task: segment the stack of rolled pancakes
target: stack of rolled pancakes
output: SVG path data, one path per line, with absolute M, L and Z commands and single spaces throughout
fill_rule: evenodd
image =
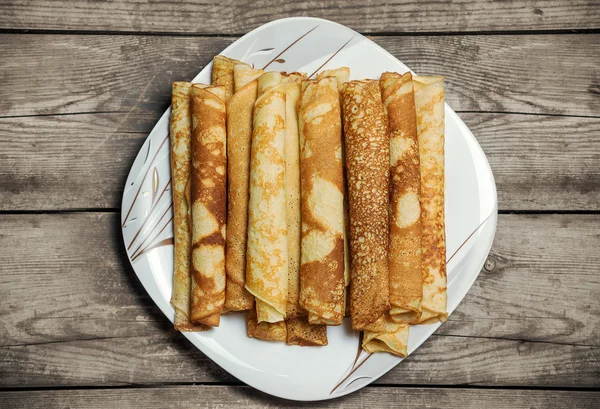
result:
M 174 216 L 174 284 L 171 302 L 175 310 L 175 328 L 181 331 L 200 331 L 219 326 L 221 314 L 247 310 L 247 336 L 270 341 L 284 341 L 289 345 L 316 346 L 327 345 L 327 326 L 341 325 L 345 316 L 350 316 L 353 330 L 363 331 L 362 347 L 369 352 L 383 351 L 406 357 L 409 326 L 446 320 L 446 261 L 444 213 L 444 93 L 442 77 L 414 77 L 410 74 L 382 73 L 380 80 L 349 80 L 350 71 L 347 67 L 323 71 L 312 80 L 302 73 L 263 72 L 237 60 L 217 55 L 213 60 L 212 85 L 177 82 L 173 84 L 170 134 Z

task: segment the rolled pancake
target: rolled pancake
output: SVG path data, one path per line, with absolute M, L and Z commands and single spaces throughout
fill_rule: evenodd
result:
M 257 314 L 255 308 L 253 308 L 248 311 L 247 322 L 247 336 L 250 338 L 256 338 L 268 341 L 286 341 L 287 333 L 286 322 L 282 321 L 274 323 L 264 322 L 257 322 Z
M 226 123 L 225 88 L 218 86 L 207 86 L 195 83 L 192 87 L 192 181 L 191 185 L 192 215 L 192 301 L 191 322 L 218 327 L 225 300 L 225 284 L 226 196 L 226 171 L 227 167 L 226 146 Z
M 174 328 L 180 331 L 194 331 L 207 330 L 206 326 L 193 324 L 190 319 L 190 293 L 191 289 L 190 258 L 191 239 L 190 222 L 191 217 L 190 210 L 191 158 L 191 142 L 192 126 L 190 102 L 191 98 L 191 82 L 173 82 L 172 87 L 172 107 L 170 121 L 170 130 L 172 189 L 174 219 L 174 271 L 172 296 L 170 302 L 175 310 Z
M 253 112 L 257 94 L 257 81 L 253 81 L 237 91 L 229 100 L 227 104 L 227 145 L 228 167 L 228 207 L 226 247 L 226 270 L 227 276 L 225 305 L 228 309 L 236 311 L 251 309 L 254 305 L 254 297 L 244 288 L 245 278 L 248 211 L 250 163 L 250 158 Z
M 321 72 L 317 75 L 317 79 L 320 79 L 328 77 L 333 77 L 337 80 L 338 90 L 340 94 L 340 98 L 342 97 L 342 93 L 346 82 L 348 82 L 350 74 L 350 68 L 346 67 L 340 67 L 335 69 L 329 70 L 325 70 Z M 341 98 L 340 100 L 340 106 L 342 103 Z
M 306 317 L 307 313 L 299 304 L 299 278 L 301 250 L 301 242 L 300 169 L 300 153 L 297 114 L 296 106 L 300 97 L 302 80 L 307 76 L 299 73 L 291 73 L 285 75 L 282 81 L 285 85 L 286 97 L 286 206 L 288 249 L 288 297 L 286 313 L 287 345 L 312 346 L 318 346 L 327 345 L 327 333 L 325 325 L 310 325 Z
M 287 337 L 286 341 L 287 345 L 310 346 L 323 346 L 328 345 L 327 334 L 327 325 L 313 325 L 309 323 L 307 317 L 301 317 L 287 320 Z
M 381 332 L 385 331 L 387 314 L 383 314 L 385 315 L 381 315 L 378 319 L 364 327 L 363 330 L 366 331 L 377 332 Z
M 409 71 L 403 75 L 388 72 L 381 74 L 380 85 L 384 104 L 387 110 L 390 139 L 390 239 L 389 262 L 391 317 L 399 322 L 416 323 L 421 315 L 421 303 L 423 291 L 423 283 L 421 263 L 421 220 L 420 203 L 421 185 L 420 164 L 412 76 Z
M 297 112 L 296 106 L 300 97 L 301 83 L 306 75 L 297 73 L 292 73 L 284 76 L 282 80 L 286 94 L 286 130 L 285 153 L 286 163 L 285 174 L 286 212 L 288 251 L 288 296 L 286 310 L 286 319 L 293 319 L 307 314 L 299 305 L 299 278 L 301 247 L 300 248 L 301 237 L 300 224 L 301 219 L 300 196 L 300 153 L 298 127 Z
M 255 69 L 248 65 L 244 63 L 236 64 L 233 71 L 234 83 L 234 88 L 236 92 L 247 84 L 260 77 L 264 72 L 262 69 Z
M 382 331 L 377 332 L 365 331 L 362 344 L 364 350 L 371 353 L 380 352 L 388 352 L 401 357 L 405 357 L 408 355 L 407 348 L 409 333 L 409 325 L 406 323 L 401 323 L 391 320 L 389 316 L 385 315 L 385 326 Z
M 351 268 L 350 256 L 349 239 L 349 215 L 348 196 L 346 179 L 344 173 L 344 275 L 346 288 L 350 285 Z M 343 91 L 346 82 L 348 82 L 350 74 L 350 68 L 346 67 L 340 67 L 340 68 L 329 70 L 325 70 L 317 75 L 317 79 L 328 77 L 336 77 L 340 100 L 340 109 L 343 103 Z M 345 152 L 344 143 L 342 145 L 342 160 L 343 168 L 346 169 Z M 346 307 L 345 315 L 349 316 L 349 309 Z M 345 296 L 347 298 L 348 289 L 347 288 Z
M 388 214 L 389 194 L 389 140 L 386 116 L 377 81 L 351 81 L 346 84 L 343 94 L 343 117 L 350 214 L 350 239 L 351 259 L 353 272 L 350 289 L 352 326 L 354 330 L 363 330 L 389 310 L 388 241 L 389 218 Z
M 247 65 L 240 61 L 220 55 L 216 55 L 213 60 L 213 65 L 211 75 L 211 79 L 212 85 L 223 86 L 225 89 L 226 95 L 224 100 L 227 101 L 234 92 L 234 66 L 241 64 Z
M 250 178 L 250 196 L 248 210 L 248 235 L 246 261 L 246 279 L 245 288 L 256 297 L 257 321 L 278 322 L 284 319 L 287 306 L 287 289 L 288 261 L 285 181 L 285 107 L 286 95 L 281 73 L 270 72 L 262 75 L 258 80 L 258 97 L 255 103 L 251 155 Z
M 444 205 L 444 96 L 443 77 L 439 76 L 426 77 L 418 76 L 413 79 L 421 171 L 421 200 L 423 289 L 422 314 L 419 323 L 429 323 L 447 320 L 445 224 Z
M 262 70 L 254 70 L 246 64 L 242 63 L 234 66 L 234 87 L 236 92 L 227 102 L 227 139 L 228 161 L 228 201 L 226 264 L 227 279 L 225 308 L 236 311 L 246 310 L 254 307 L 254 296 L 244 288 L 246 260 L 250 164 L 250 159 L 252 128 L 254 104 L 256 100 L 258 83 L 254 80 L 262 74 Z M 242 76 L 236 75 L 237 71 L 246 73 Z
M 343 319 L 345 307 L 344 257 L 343 170 L 342 159 L 341 118 L 337 82 L 334 77 L 326 77 L 321 79 L 303 82 L 303 90 L 298 109 L 298 119 L 300 134 L 301 165 L 300 169 L 302 192 L 301 196 L 302 218 L 302 252 L 300 272 L 300 304 L 308 313 L 309 323 L 316 324 L 340 325 Z

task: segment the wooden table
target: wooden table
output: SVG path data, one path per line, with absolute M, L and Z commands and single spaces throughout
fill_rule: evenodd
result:
M 600 103 L 600 5 L 595 0 L 557 0 L 388 2 L 380 7 L 375 1 L 208 1 L 156 2 L 145 0 L 113 1 L 0 1 L 0 408 L 85 407 L 244 407 L 287 406 L 369 408 L 394 407 L 494 408 L 498 407 L 600 408 Z M 297 14 L 329 18 L 366 34 L 420 74 L 445 74 L 448 102 L 471 128 L 489 158 L 497 182 L 500 213 L 496 240 L 483 272 L 454 314 L 417 352 L 372 385 L 350 396 L 316 405 L 295 403 L 271 397 L 245 386 L 200 353 L 171 326 L 140 285 L 127 260 L 121 240 L 119 214 L 122 189 L 134 157 L 155 122 L 169 105 L 171 81 L 191 78 L 237 36 L 273 19 Z

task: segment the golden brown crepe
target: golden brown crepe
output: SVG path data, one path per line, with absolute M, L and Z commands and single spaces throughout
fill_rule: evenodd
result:
M 350 68 L 346 67 L 340 67 L 335 69 L 329 70 L 325 70 L 321 72 L 317 75 L 317 79 L 320 79 L 328 77 L 333 77 L 336 79 L 340 96 L 341 97 L 346 82 L 348 82 L 350 74 Z M 340 99 L 340 105 L 342 102 Z
M 246 258 L 246 289 L 256 297 L 257 322 L 278 322 L 284 320 L 287 304 L 288 254 L 285 185 L 285 122 L 286 96 L 281 74 L 276 72 L 267 72 L 258 79 L 258 98 L 255 104 L 251 155 L 247 253 Z
M 309 346 L 323 346 L 328 345 L 327 334 L 327 325 L 313 325 L 309 323 L 307 317 L 301 317 L 287 320 L 287 338 L 286 342 L 288 345 Z
M 307 314 L 299 305 L 299 277 L 301 248 L 300 247 L 301 236 L 300 227 L 301 216 L 300 199 L 300 155 L 298 125 L 296 106 L 300 97 L 301 87 L 301 81 L 305 78 L 304 74 L 292 73 L 284 76 L 282 80 L 286 94 L 286 131 L 285 154 L 286 163 L 285 176 L 286 210 L 288 250 L 288 295 L 286 311 L 286 319 L 296 318 Z
M 234 88 L 236 92 L 247 84 L 260 77 L 264 72 L 262 69 L 255 69 L 245 63 L 241 63 L 234 66 L 233 74 L 234 80 Z
M 349 240 L 349 213 L 348 196 L 346 178 L 344 173 L 344 275 L 346 288 L 350 283 L 351 267 Z M 328 77 L 336 77 L 340 100 L 340 108 L 342 107 L 343 91 L 345 84 L 349 79 L 350 73 L 350 69 L 347 67 L 340 67 L 340 68 L 329 70 L 325 70 L 317 75 L 317 79 Z M 345 152 L 344 144 L 342 142 L 342 160 L 343 168 L 346 169 Z M 350 316 L 348 307 L 345 312 L 345 316 Z M 347 299 L 348 295 L 348 287 L 345 296 Z
M 213 65 L 211 75 L 211 79 L 212 85 L 224 86 L 226 92 L 225 101 L 229 99 L 234 92 L 234 66 L 241 64 L 247 65 L 240 61 L 220 55 L 216 55 L 213 60 Z
M 363 349 L 370 353 L 381 352 L 388 352 L 401 357 L 405 357 L 408 355 L 407 350 L 409 331 L 409 325 L 406 323 L 401 323 L 391 320 L 389 316 L 385 315 L 385 326 L 382 330 L 377 332 L 365 331 L 362 343 Z
M 421 171 L 421 204 L 423 289 L 422 312 L 419 323 L 429 323 L 447 320 L 446 279 L 446 254 L 445 231 L 444 199 L 444 96 L 443 77 L 439 76 L 427 77 L 418 76 L 413 78 L 418 137 L 419 143 Z
M 421 303 L 423 291 L 423 284 L 421 262 L 421 213 L 420 209 L 421 177 L 412 76 L 410 72 L 403 74 L 386 72 L 381 75 L 380 84 L 383 100 L 387 110 L 390 138 L 390 239 L 389 262 L 391 316 L 394 320 L 415 324 L 421 316 Z
M 226 202 L 226 172 L 227 168 L 226 145 L 226 108 L 224 100 L 226 91 L 224 87 L 195 84 L 192 87 L 192 171 L 191 186 L 192 214 L 192 297 L 191 318 L 192 322 L 218 327 L 225 300 L 225 276 Z
M 226 263 L 227 280 L 226 289 L 226 308 L 236 311 L 251 309 L 254 305 L 254 297 L 244 288 L 245 278 L 248 210 L 250 162 L 250 157 L 253 111 L 257 93 L 257 81 L 253 81 L 240 89 L 230 98 L 227 104 L 227 140 L 228 162 L 228 207 L 227 230 Z
M 388 245 L 389 219 L 388 215 L 389 193 L 389 140 L 385 110 L 381 99 L 378 81 L 351 81 L 346 84 L 343 94 L 343 116 L 350 212 L 350 243 L 353 274 L 350 288 L 352 327 L 356 330 L 362 330 L 382 316 L 389 308 Z
M 341 120 L 337 82 L 334 77 L 325 77 L 318 80 L 303 81 L 303 90 L 298 109 L 298 120 L 300 132 L 302 204 L 302 252 L 300 276 L 300 304 L 308 313 L 309 323 L 316 324 L 340 325 L 344 315 L 344 296 L 345 292 L 344 271 L 344 248 L 343 180 Z
M 227 230 L 226 261 L 227 282 L 226 287 L 226 308 L 236 311 L 246 310 L 254 307 L 254 296 L 244 288 L 246 260 L 249 189 L 251 140 L 254 104 L 256 100 L 258 84 L 255 80 L 262 74 L 262 70 L 254 70 L 246 64 L 242 63 L 234 66 L 234 86 L 236 93 L 228 100 L 227 107 L 228 189 L 228 207 Z
M 268 341 L 286 341 L 287 334 L 286 323 L 287 322 L 283 321 L 273 323 L 265 322 L 258 322 L 255 308 L 253 308 L 248 311 L 247 322 L 247 336 L 251 338 L 256 338 Z
M 385 314 L 380 316 L 377 320 L 369 324 L 362 329 L 365 331 L 380 332 L 385 331 L 387 314 Z
M 191 157 L 191 143 L 192 125 L 190 104 L 191 98 L 190 92 L 192 84 L 188 82 L 174 82 L 172 86 L 172 108 L 170 120 L 170 134 L 173 207 L 174 215 L 174 275 L 172 296 L 170 301 L 175 310 L 175 328 L 180 331 L 198 331 L 208 329 L 204 326 L 193 324 L 190 319 L 190 291 L 191 287 L 190 264 L 190 254 L 191 242 L 190 221 L 191 217 L 190 209 Z
M 307 313 L 299 304 L 299 278 L 301 246 L 300 222 L 301 218 L 300 195 L 300 154 L 296 105 L 300 97 L 301 89 L 301 81 L 307 76 L 299 73 L 285 74 L 282 81 L 285 85 L 286 95 L 286 199 L 287 208 L 286 210 L 288 243 L 288 297 L 286 313 L 287 345 L 314 346 L 327 345 L 327 334 L 326 327 L 322 325 L 310 325 L 306 317 Z

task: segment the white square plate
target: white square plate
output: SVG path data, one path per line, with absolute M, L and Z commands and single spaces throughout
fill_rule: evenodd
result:
M 323 347 L 300 347 L 251 339 L 246 336 L 245 314 L 233 314 L 222 317 L 220 327 L 204 332 L 184 334 L 197 348 L 238 379 L 266 393 L 293 400 L 318 400 L 334 398 L 353 392 L 374 381 L 403 360 L 387 353 L 370 354 L 360 350 L 358 333 L 351 331 L 348 318 L 341 327 L 328 327 L 329 346 Z M 454 111 L 446 105 L 445 148 L 446 183 L 445 200 L 448 266 L 448 312 L 452 313 L 472 285 L 484 263 L 491 247 L 497 222 L 497 199 L 495 183 L 488 161 L 473 135 Z M 169 157 L 169 108 L 157 123 L 142 147 L 132 167 L 125 187 L 122 205 L 123 236 L 129 258 L 137 275 L 147 291 L 169 320 L 174 321 L 174 311 L 170 304 L 173 271 L 171 179 Z M 270 70 L 312 73 L 318 70 L 346 66 L 351 67 L 351 79 L 377 78 L 385 71 L 407 72 L 408 68 L 385 50 L 353 30 L 327 20 L 312 18 L 288 18 L 274 21 L 255 29 L 226 48 L 221 54 Z M 440 323 L 411 327 L 408 350 L 411 354 L 439 327 Z M 193 82 L 210 83 L 211 63 L 194 78 Z

